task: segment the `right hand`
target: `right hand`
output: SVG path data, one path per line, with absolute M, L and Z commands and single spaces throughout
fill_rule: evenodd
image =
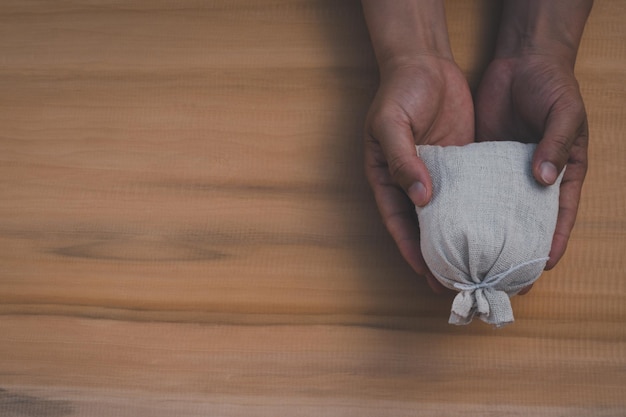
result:
M 381 82 L 377 93 L 368 113 L 365 131 L 365 171 L 384 223 L 404 258 L 417 273 L 425 277 L 433 290 L 440 294 L 446 289 L 437 281 L 429 270 L 421 254 L 419 228 L 414 206 L 425 206 L 432 196 L 432 183 L 426 167 L 416 154 L 415 145 L 427 144 L 438 145 L 464 145 L 474 141 L 474 114 L 472 97 L 466 80 L 459 68 L 450 58 L 430 55 L 423 55 L 406 62 L 387 65 L 381 69 Z

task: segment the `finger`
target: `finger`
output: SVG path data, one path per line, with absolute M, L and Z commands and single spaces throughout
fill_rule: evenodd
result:
M 402 255 L 409 263 L 413 269 L 421 275 L 426 275 L 428 269 L 421 253 L 419 227 L 413 212 L 413 206 L 400 189 L 394 186 L 383 186 L 373 190 L 384 224 L 396 243 Z
M 417 155 L 411 127 L 408 121 L 400 120 L 388 120 L 381 116 L 380 120 L 374 122 L 372 126 L 379 126 L 376 131 L 371 132 L 370 139 L 379 145 L 386 162 L 387 168 L 394 183 L 402 188 L 416 206 L 424 206 L 429 202 L 432 194 L 432 185 L 430 176 L 425 165 Z
M 419 227 L 416 219 L 414 205 L 400 188 L 391 183 L 391 178 L 389 175 L 389 181 L 384 183 L 372 183 L 375 198 L 385 226 L 394 240 L 402 256 L 416 273 L 426 278 L 427 282 L 435 293 L 441 294 L 446 290 L 434 277 L 428 268 L 421 253 Z
M 370 137 L 367 141 L 365 151 L 365 167 L 366 175 L 371 187 L 384 224 L 399 248 L 403 256 L 414 270 L 420 274 L 425 275 L 427 268 L 421 254 L 421 250 L 419 242 L 419 228 L 414 214 L 414 208 L 402 190 L 393 182 L 379 144 Z
M 554 183 L 570 157 L 570 151 L 576 139 L 582 134 L 585 128 L 586 114 L 580 93 L 576 92 L 556 101 L 548 115 L 543 137 L 537 146 L 533 158 L 533 174 L 537 181 L 544 185 L 550 185 Z
M 549 259 L 546 265 L 546 269 L 552 269 L 558 262 L 565 253 L 571 232 L 574 226 L 578 210 L 583 184 L 587 170 L 588 130 L 585 123 L 582 134 L 576 139 L 571 149 L 570 156 L 560 187 L 559 204 L 559 209 L 555 231 L 552 242 Z
M 431 274 L 425 262 L 421 253 L 419 229 L 413 203 L 407 197 L 401 188 L 393 182 L 379 144 L 370 137 L 367 141 L 365 152 L 365 167 L 367 178 L 373 191 L 375 199 L 385 226 L 394 240 L 402 256 L 416 273 L 425 277 L 429 285 L 435 293 L 441 294 L 446 290 Z

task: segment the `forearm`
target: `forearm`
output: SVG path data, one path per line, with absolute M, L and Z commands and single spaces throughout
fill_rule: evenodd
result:
M 499 36 L 496 51 L 496 57 L 501 58 L 520 56 L 526 54 L 542 54 L 555 56 L 566 61 L 573 67 L 585 24 L 594 0 L 505 0 Z
M 452 54 L 449 43 L 443 0 L 362 0 L 363 10 L 376 56 L 381 72 L 385 71 L 387 67 L 392 67 L 408 63 L 422 55 L 430 55 L 452 59 Z

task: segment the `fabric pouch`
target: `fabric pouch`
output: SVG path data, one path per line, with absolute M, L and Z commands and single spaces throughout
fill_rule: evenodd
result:
M 559 188 L 562 172 L 554 185 L 546 187 L 536 182 L 531 171 L 531 161 L 536 145 L 513 142 L 482 142 L 459 146 L 417 146 L 417 153 L 429 170 L 432 179 L 433 191 L 431 202 L 423 207 L 416 207 L 420 228 L 422 254 L 430 270 L 443 285 L 459 292 L 453 301 L 449 323 L 458 325 L 467 324 L 476 316 L 488 323 L 499 327 L 514 321 L 510 298 L 539 278 L 547 262 L 559 210 Z

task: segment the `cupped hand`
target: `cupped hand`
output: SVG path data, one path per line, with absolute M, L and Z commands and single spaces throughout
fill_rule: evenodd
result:
M 564 254 L 575 221 L 587 166 L 588 128 L 585 108 L 573 70 L 573 66 L 553 56 L 538 54 L 495 59 L 487 68 L 476 95 L 476 134 L 478 140 L 510 140 L 539 143 L 532 160 L 533 175 L 540 184 L 551 185 L 563 168 L 567 165 L 560 187 L 559 211 L 549 259 L 545 269 L 552 269 Z
M 385 68 L 381 73 L 380 86 L 367 116 L 365 134 L 365 171 L 384 223 L 405 259 L 418 274 L 425 276 L 432 289 L 439 294 L 445 290 L 429 271 L 421 254 L 419 230 L 414 207 L 427 205 L 432 193 L 431 179 L 424 163 L 417 157 L 415 145 L 427 144 L 446 145 L 463 145 L 474 141 L 474 114 L 472 98 L 466 79 L 456 64 L 451 59 L 427 55 L 411 61 Z

